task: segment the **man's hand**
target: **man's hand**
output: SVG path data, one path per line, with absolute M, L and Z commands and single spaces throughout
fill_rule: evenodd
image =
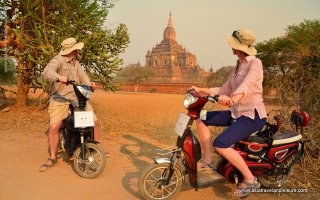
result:
M 66 84 L 68 79 L 66 78 L 68 77 L 63 76 L 59 76 L 59 78 L 58 78 L 61 83 Z
M 89 87 L 93 90 L 97 89 L 96 88 L 96 84 L 94 82 L 90 82 L 90 83 Z

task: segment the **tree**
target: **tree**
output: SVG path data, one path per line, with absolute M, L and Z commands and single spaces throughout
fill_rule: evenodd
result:
M 320 20 L 305 20 L 299 24 L 288 26 L 286 33 L 284 36 L 271 39 L 267 41 L 257 44 L 258 56 L 262 61 L 264 65 L 265 80 L 264 84 L 265 88 L 276 88 L 278 91 L 281 104 L 282 107 L 288 106 L 297 108 L 304 111 L 307 111 L 312 118 L 313 125 L 308 130 L 308 137 L 313 141 L 312 152 L 316 157 L 320 157 L 319 148 L 320 138 L 318 132 L 320 125 L 319 121 L 320 119 L 320 38 Z
M 229 66 L 227 67 L 223 67 L 219 69 L 214 73 L 207 77 L 206 81 L 205 81 L 207 86 L 210 87 L 217 87 L 222 86 L 222 85 L 228 78 L 233 68 L 234 67 Z
M 17 86 L 18 90 L 17 99 L 17 104 L 21 106 L 26 105 L 27 94 L 30 88 L 45 88 L 47 84 L 37 81 L 47 63 L 60 49 L 60 44 L 65 38 L 74 37 L 79 41 L 83 41 L 85 44 L 80 60 L 81 63 L 85 68 L 90 78 L 96 81 L 100 81 L 103 85 L 105 89 L 114 89 L 111 83 L 112 75 L 121 69 L 122 60 L 118 56 L 123 52 L 128 45 L 129 39 L 126 26 L 120 23 L 114 30 L 107 29 L 105 25 L 108 14 L 113 5 L 109 0 L 67 0 L 63 1 L 57 0 L 9 0 L 4 2 L 0 2 L 0 7 L 6 8 L 6 16 L 1 11 L 2 19 L 6 17 L 6 33 L 5 37 L 0 38 L 0 48 L 7 47 L 7 54 L 15 57 L 18 63 L 18 67 Z
M 5 99 L 5 94 L 4 96 L 5 91 L 9 91 L 6 89 L 5 89 L 4 85 L 10 85 L 15 83 L 16 75 L 16 71 L 14 63 L 12 60 L 13 59 L 8 59 L 4 57 L 0 57 L 0 98 L 2 95 Z
M 135 83 L 135 92 L 139 91 L 138 90 L 139 84 L 147 80 L 154 75 L 153 70 L 148 67 L 141 67 L 140 64 L 131 64 L 127 66 L 126 66 L 122 71 L 118 72 L 116 76 L 119 81 L 131 82 Z
M 276 38 L 257 44 L 258 56 L 263 62 L 265 70 L 265 87 L 277 87 L 283 99 L 299 105 L 308 110 L 310 104 L 318 108 L 320 107 L 319 98 L 320 90 L 315 91 L 315 89 L 319 89 L 320 67 L 320 20 L 306 20 L 298 25 L 287 26 L 287 32 L 284 36 Z M 314 90 L 309 90 L 311 86 Z M 305 103 L 310 100 L 313 102 Z

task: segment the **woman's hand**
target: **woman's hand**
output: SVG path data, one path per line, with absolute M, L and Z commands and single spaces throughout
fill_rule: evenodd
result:
M 204 88 L 193 86 L 192 86 L 186 90 L 189 91 L 193 89 L 193 90 L 203 96 L 207 96 L 210 95 L 211 91 L 210 92 L 210 88 Z
M 234 103 L 231 98 L 225 95 L 221 95 L 220 97 L 219 95 L 218 102 L 220 104 L 226 106 L 232 107 L 234 104 Z
M 187 91 L 194 90 L 196 90 L 194 91 L 200 93 L 201 92 L 201 88 L 195 86 L 191 86 L 191 87 L 187 89 Z

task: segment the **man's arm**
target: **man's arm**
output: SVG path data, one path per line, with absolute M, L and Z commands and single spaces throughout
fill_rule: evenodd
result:
M 44 77 L 50 81 L 53 82 L 57 80 L 55 79 L 59 79 L 60 75 L 58 73 L 59 64 L 58 60 L 53 58 L 49 62 L 46 66 L 43 72 Z

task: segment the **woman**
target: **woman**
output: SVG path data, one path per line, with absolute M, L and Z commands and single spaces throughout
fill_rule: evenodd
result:
M 242 197 L 250 195 L 247 189 L 252 189 L 259 188 L 260 184 L 251 172 L 243 159 L 231 146 L 242 139 L 261 129 L 266 122 L 267 116 L 262 96 L 263 92 L 262 86 L 263 78 L 263 69 L 261 61 L 254 56 L 258 53 L 252 45 L 254 44 L 256 37 L 251 31 L 244 29 L 240 29 L 227 36 L 227 41 L 232 48 L 233 54 L 238 57 L 237 64 L 227 80 L 222 87 L 208 88 L 201 88 L 193 86 L 189 89 L 193 89 L 197 92 L 213 96 L 219 94 L 218 103 L 230 107 L 230 109 L 225 111 L 216 111 L 208 112 L 204 118 L 197 120 L 197 127 L 199 131 L 200 140 L 204 153 L 204 157 L 200 162 L 200 168 L 212 168 L 213 166 L 211 155 L 211 145 L 210 132 L 207 126 L 228 126 L 214 141 L 213 145 L 216 151 L 225 158 L 242 173 L 244 179 L 235 192 L 234 195 Z

